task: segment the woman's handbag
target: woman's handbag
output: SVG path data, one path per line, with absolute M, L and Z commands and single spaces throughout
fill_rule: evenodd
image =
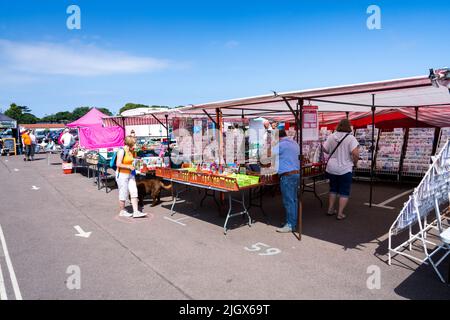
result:
M 334 149 L 329 156 L 328 160 L 329 158 L 330 160 L 332 156 L 341 144 L 347 137 L 348 135 L 349 137 L 350 133 L 347 133 L 344 137 L 344 138 L 340 140 L 336 147 Z

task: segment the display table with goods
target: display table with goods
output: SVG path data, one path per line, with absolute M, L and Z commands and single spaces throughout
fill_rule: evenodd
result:
M 359 153 L 360 157 L 357 165 L 354 169 L 354 173 L 370 173 L 372 164 L 372 126 L 370 125 L 365 128 L 360 128 L 355 130 L 355 137 L 359 144 Z M 375 149 L 377 145 L 379 130 L 378 128 L 375 128 L 374 137 L 374 157 L 375 155 Z
M 435 137 L 435 128 L 410 128 L 408 131 L 408 135 L 405 154 L 403 159 L 402 168 L 402 176 L 407 176 L 420 177 L 424 175 L 428 169 L 431 162 Z
M 72 152 L 72 158 L 78 168 L 85 167 L 87 171 L 88 178 L 91 178 L 91 171 L 93 172 L 92 177 L 99 190 L 105 187 L 105 191 L 108 192 L 108 180 L 114 179 L 114 175 L 108 173 L 108 169 L 110 168 L 110 161 L 113 155 L 117 150 L 116 148 L 89 150 L 82 148 L 78 148 Z
M 447 141 L 450 140 L 450 127 L 444 127 L 440 129 L 439 138 L 435 154 L 439 154 L 440 150 L 444 147 Z
M 375 167 L 375 171 L 377 174 L 388 175 L 395 175 L 399 178 L 400 169 L 400 165 L 402 154 L 405 133 L 405 129 L 401 128 L 396 128 L 392 131 L 387 131 L 382 130 L 379 136 L 378 145 L 375 161 L 376 165 Z
M 249 214 L 248 209 L 245 203 L 245 191 L 260 186 L 259 176 L 236 173 L 229 169 L 219 170 L 214 164 L 207 166 L 206 165 L 180 169 L 160 168 L 156 168 L 156 176 L 168 181 L 184 186 L 184 188 L 177 190 L 173 184 L 173 189 L 175 194 L 171 208 L 171 215 L 175 214 L 174 208 L 177 202 L 181 201 L 180 195 L 184 192 L 193 187 L 205 190 L 205 195 L 201 202 L 207 197 L 207 191 L 219 192 L 217 193 L 228 195 L 228 210 L 223 228 L 226 235 L 227 231 L 227 225 L 230 218 L 238 216 L 246 216 L 248 220 L 248 225 L 251 226 L 251 218 Z M 240 204 L 243 211 L 233 212 L 233 202 Z M 240 193 L 240 199 L 233 198 L 232 193 Z M 219 206 L 221 204 L 216 201 Z
M 156 168 L 167 167 L 169 167 L 170 163 L 169 157 L 139 157 L 134 160 L 133 165 L 134 166 L 136 170 L 136 174 L 144 176 L 152 175 L 156 174 L 155 173 Z

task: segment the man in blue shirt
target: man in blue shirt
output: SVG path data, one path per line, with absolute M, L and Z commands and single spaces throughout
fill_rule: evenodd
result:
M 285 130 L 281 129 L 279 132 L 279 143 L 273 148 L 272 155 L 276 157 L 278 168 L 278 173 L 280 177 L 280 185 L 283 203 L 286 213 L 286 224 L 281 228 L 276 229 L 277 232 L 286 233 L 295 231 L 297 226 L 298 214 L 297 208 L 298 208 L 298 192 L 300 173 L 300 166 L 299 162 L 300 146 L 292 138 L 288 137 Z

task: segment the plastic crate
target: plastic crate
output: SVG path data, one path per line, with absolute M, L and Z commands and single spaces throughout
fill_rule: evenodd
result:
M 169 168 L 158 167 L 156 168 L 155 169 L 155 175 L 158 177 L 170 179 L 172 178 L 172 172 L 173 170 Z

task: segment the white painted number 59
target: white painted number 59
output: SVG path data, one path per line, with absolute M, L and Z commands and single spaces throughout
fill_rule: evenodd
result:
M 265 256 L 271 255 L 275 255 L 281 252 L 281 250 L 277 248 L 273 248 L 266 244 L 262 243 L 258 242 L 260 243 L 253 244 L 249 249 L 248 247 L 244 247 L 245 250 L 253 252 L 259 251 L 263 249 L 265 249 L 265 251 L 260 253 L 258 253 L 258 255 Z

